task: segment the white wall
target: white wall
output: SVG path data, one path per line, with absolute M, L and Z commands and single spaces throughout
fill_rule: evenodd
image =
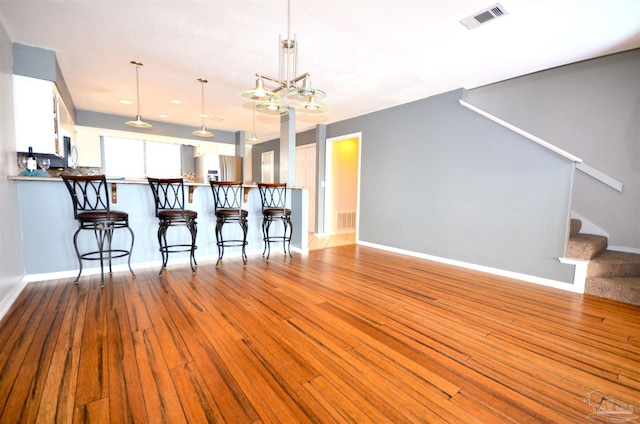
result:
M 4 316 L 24 285 L 24 268 L 23 245 L 16 183 L 8 180 L 8 176 L 17 174 L 16 152 L 15 145 L 15 133 L 13 119 L 12 58 L 12 43 L 3 25 L 3 18 L 0 13 L 0 318 Z

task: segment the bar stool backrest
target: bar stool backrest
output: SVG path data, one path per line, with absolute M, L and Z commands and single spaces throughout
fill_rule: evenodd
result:
M 184 183 L 183 178 L 167 178 L 163 179 L 159 178 L 153 178 L 147 177 L 148 181 L 152 189 L 155 202 L 155 208 L 156 218 L 163 211 L 175 211 L 180 210 L 183 216 L 184 214 L 185 206 Z
M 243 183 L 240 181 L 210 181 L 210 185 L 213 193 L 214 201 L 214 206 L 216 214 L 220 210 L 237 210 L 239 213 L 242 208 L 243 192 Z
M 104 214 L 107 220 L 110 219 L 110 206 L 108 189 L 105 176 L 103 175 L 80 176 L 68 175 L 61 175 L 62 178 L 71 196 L 74 210 L 74 218 L 78 219 L 78 214 L 83 213 L 91 212 Z
M 258 183 L 258 186 L 261 198 L 263 214 L 266 209 L 282 209 L 284 214 L 286 210 L 287 183 Z

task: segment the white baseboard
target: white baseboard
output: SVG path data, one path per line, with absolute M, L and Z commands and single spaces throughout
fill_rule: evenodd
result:
M 576 286 L 574 276 L 574 283 L 567 283 L 543 278 L 485 266 L 429 255 L 406 250 L 389 247 L 372 243 L 364 242 L 357 240 L 356 244 L 405 255 L 433 261 L 450 265 L 500 276 L 524 281 L 577 293 L 584 293 L 584 284 Z
M 24 277 L 19 280 L 4 298 L 0 302 L 0 320 L 2 320 L 18 297 L 27 285 L 28 281 Z
M 622 246 L 608 246 L 607 249 L 609 250 L 622 252 L 629 253 L 640 254 L 640 249 Z
M 78 274 L 78 269 L 46 273 L 24 275 L 25 283 L 31 282 L 68 278 L 75 278 Z M 144 262 L 131 264 L 134 270 L 150 268 L 158 268 L 162 265 L 160 260 Z M 189 264 L 190 260 L 188 256 L 173 258 L 170 255 L 168 266 L 179 264 Z M 200 263 L 217 261 L 217 254 L 210 254 L 212 255 L 197 256 L 196 260 Z M 100 274 L 100 267 L 85 268 L 83 268 L 81 278 L 85 276 Z M 112 267 L 113 272 L 129 271 L 127 264 L 119 264 Z M 262 248 L 258 249 L 252 249 L 246 251 L 247 256 L 258 256 L 262 254 Z M 226 253 L 223 258 L 234 258 L 242 256 L 240 250 Z M 297 251 L 301 253 L 305 253 L 304 251 L 292 247 L 292 251 Z

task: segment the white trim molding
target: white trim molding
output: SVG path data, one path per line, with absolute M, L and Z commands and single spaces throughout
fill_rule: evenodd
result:
M 578 278 L 579 270 L 579 264 L 561 258 L 560 262 L 569 264 L 576 265 L 573 284 L 520 273 L 479 265 L 415 252 L 386 246 L 357 240 L 356 244 L 377 249 L 432 261 L 495 275 L 523 281 L 563 290 L 580 294 L 584 293 L 584 276 L 581 284 Z M 584 266 L 584 273 L 586 276 L 586 263 Z
M 586 164 L 583 162 L 581 163 L 576 163 L 576 168 L 599 181 L 616 190 L 622 193 L 623 187 L 623 183 Z
M 1 321 L 9 311 L 13 304 L 17 299 L 20 294 L 24 289 L 28 282 L 27 278 L 22 277 L 18 283 L 14 284 L 11 290 L 4 296 L 0 302 L 0 319 Z
M 549 143 L 495 116 L 463 100 L 459 100 L 460 104 L 465 107 L 517 133 L 554 152 L 576 163 L 582 163 L 581 159 Z

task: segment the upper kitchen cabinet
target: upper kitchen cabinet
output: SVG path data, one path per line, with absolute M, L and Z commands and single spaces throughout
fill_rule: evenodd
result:
M 14 94 L 16 150 L 20 152 L 26 152 L 31 145 L 34 152 L 44 154 L 53 154 L 63 158 L 65 153 L 64 142 L 64 136 L 73 137 L 74 127 L 73 119 L 65 105 L 54 83 L 50 81 L 18 75 L 13 75 Z

